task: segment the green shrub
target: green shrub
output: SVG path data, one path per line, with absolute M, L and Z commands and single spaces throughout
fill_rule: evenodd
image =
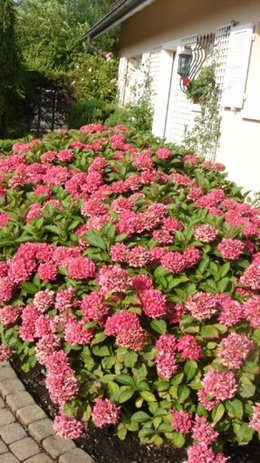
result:
M 114 107 L 113 103 L 93 98 L 86 101 L 77 102 L 73 103 L 69 111 L 68 118 L 68 127 L 78 129 L 81 125 L 97 122 L 103 122 L 109 118 L 110 114 L 114 111 Z
M 131 132 L 122 126 L 106 130 L 100 123 L 83 126 L 79 131 L 55 131 L 42 139 L 13 145 L 11 152 L 1 158 L 0 254 L 0 362 L 12 355 L 20 358 L 24 371 L 28 370 L 38 362 L 46 372 L 46 387 L 59 412 L 54 421 L 55 428 L 61 436 L 77 438 L 82 430 L 114 424 L 119 437 L 123 440 L 127 433 L 136 433 L 142 443 L 159 446 L 165 443 L 177 447 L 188 446 L 188 462 L 224 463 L 227 459 L 222 455 L 215 456 L 228 440 L 245 446 L 260 429 L 259 384 L 256 379 L 259 372 L 260 319 L 259 222 L 256 209 L 246 203 L 239 188 L 227 180 L 222 165 L 201 159 L 135 130 Z
M 123 107 L 115 106 L 115 109 L 112 113 L 108 118 L 104 124 L 108 127 L 112 127 L 118 124 L 123 124 L 130 129 L 134 129 L 137 131 L 146 132 L 151 131 L 152 127 L 152 120 L 153 116 L 151 108 L 149 104 L 144 104 L 141 100 L 139 103 L 129 104 Z

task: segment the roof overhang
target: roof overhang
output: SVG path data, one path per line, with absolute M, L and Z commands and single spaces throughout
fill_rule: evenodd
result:
M 154 2 L 156 0 L 123 0 L 121 3 L 98 22 L 84 35 L 84 40 L 89 42 L 94 39 L 106 32 L 113 27 L 119 24 L 125 20 L 130 16 L 134 14 Z

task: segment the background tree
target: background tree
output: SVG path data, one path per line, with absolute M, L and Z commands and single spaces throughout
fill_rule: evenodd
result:
M 20 44 L 25 62 L 32 68 L 37 70 L 58 71 L 68 72 L 74 68 L 78 61 L 79 56 L 83 56 L 87 54 L 88 48 L 83 38 L 88 29 L 106 13 L 111 4 L 111 0 L 48 0 L 43 2 L 42 0 L 20 0 L 19 5 L 19 15 L 17 29 Z M 98 45 L 105 51 L 109 51 L 114 47 L 119 34 L 114 32 L 100 41 Z
M 82 39 L 83 34 L 89 27 L 87 20 L 79 22 L 71 7 L 69 1 L 49 0 L 45 1 L 37 0 L 24 0 L 19 3 L 19 16 L 17 26 L 17 30 L 20 46 L 22 50 L 24 60 L 30 68 L 46 71 L 61 71 L 66 72 L 73 68 L 79 54 L 86 52 L 86 48 Z
M 12 0 L 0 0 L 0 137 L 3 138 L 6 134 L 8 130 L 8 123 L 12 116 L 12 111 L 15 111 L 16 104 L 21 96 L 21 82 L 22 68 L 20 62 L 20 58 L 17 45 L 15 30 L 16 11 L 14 3 Z

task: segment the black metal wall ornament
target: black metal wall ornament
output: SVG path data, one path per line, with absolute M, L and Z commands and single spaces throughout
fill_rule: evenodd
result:
M 208 51 L 210 47 L 214 40 L 214 34 L 210 33 L 202 36 L 201 35 L 197 36 L 196 44 L 193 48 L 186 46 L 184 48 L 179 55 L 178 69 L 178 73 L 180 76 L 180 87 L 183 92 L 187 94 L 187 89 L 190 82 L 196 75 L 200 69 L 206 59 Z

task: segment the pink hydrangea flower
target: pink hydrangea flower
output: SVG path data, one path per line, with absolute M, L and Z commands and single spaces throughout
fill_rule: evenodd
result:
M 143 274 L 139 274 L 141 275 L 136 275 L 132 280 L 132 288 L 137 291 L 143 291 L 147 289 L 151 289 L 153 285 L 153 284 L 152 280 L 150 276 Z
M 85 133 L 89 133 L 104 132 L 105 131 L 105 127 L 101 124 L 97 123 L 95 124 L 91 124 L 85 125 L 80 127 L 79 131 Z
M 129 287 L 131 283 L 131 279 L 128 271 L 118 266 L 104 266 L 98 271 L 97 281 L 101 288 L 105 292 L 123 292 Z
M 167 250 L 162 247 L 157 246 L 152 249 L 151 248 L 150 255 L 151 261 L 160 265 L 162 258 L 167 254 Z
M 31 148 L 35 147 L 36 146 L 40 143 L 40 141 L 39 139 L 35 139 L 31 141 L 26 143 L 24 143 L 18 142 L 13 145 L 12 149 L 13 153 L 21 154 L 25 154 L 31 150 Z
M 161 148 L 156 151 L 156 157 L 161 160 L 164 160 L 169 158 L 170 156 L 171 158 L 171 151 L 169 149 L 165 148 Z
M 19 328 L 19 334 L 22 340 L 28 342 L 33 341 L 35 334 L 35 323 L 40 314 L 35 306 L 31 304 L 28 304 L 23 310 L 21 315 L 22 319 L 22 323 L 20 327 Z
M 229 296 L 225 294 L 221 293 L 214 296 L 215 301 L 219 310 L 220 310 L 218 317 L 219 322 L 229 327 L 234 326 L 243 319 L 244 315 L 243 310 L 240 303 L 236 301 Z
M 1 308 L 0 309 L 0 323 L 2 323 L 4 327 L 15 324 L 19 317 L 21 313 L 22 309 L 23 308 L 19 306 L 13 307 L 10 305 L 8 305 Z
M 14 288 L 14 283 L 7 277 L 2 277 L 4 278 L 0 278 L 0 302 L 1 304 L 7 302 L 12 296 Z
M 130 267 L 144 267 L 150 260 L 150 255 L 148 251 L 144 248 L 141 246 L 136 246 L 133 248 L 128 250 L 128 253 L 126 259 L 126 261 Z
M 0 346 L 0 362 L 2 362 L 6 360 L 11 357 L 12 353 L 11 348 L 9 346 L 2 344 Z
M 55 249 L 51 244 L 47 243 L 37 243 L 36 253 L 36 257 L 39 261 L 43 263 L 50 262 L 52 261 L 53 254 Z
M 68 354 L 64 351 L 55 349 L 49 356 L 47 359 L 46 364 L 47 369 L 48 368 L 49 372 L 53 374 L 66 373 L 66 371 L 69 375 L 72 371 L 69 362 Z
M 26 217 L 26 222 L 27 224 L 32 220 L 36 218 L 38 218 L 42 217 L 42 207 L 41 205 L 37 203 L 38 204 L 32 204 L 29 208 Z
M 70 161 L 73 157 L 73 151 L 70 149 L 63 149 L 57 153 L 57 159 L 62 162 L 66 162 Z
M 192 180 L 186 175 L 185 175 L 178 173 L 172 173 L 174 174 L 170 174 L 170 175 L 176 184 L 184 186 L 188 186 L 192 184 Z
M 45 195 L 49 197 L 51 194 L 51 189 L 46 186 L 42 185 L 37 185 L 34 190 L 34 195 L 38 196 L 43 195 Z
M 4 213 L 0 213 L 0 228 L 5 227 L 6 224 L 10 221 L 10 217 L 9 215 Z
M 138 329 L 134 328 L 127 328 L 121 329 L 118 333 L 116 337 L 116 343 L 118 346 L 127 348 L 132 350 L 137 351 L 143 350 L 146 344 L 147 340 L 148 334 L 145 330 L 140 327 Z
M 182 253 L 169 251 L 164 254 L 161 258 L 161 265 L 166 269 L 171 271 L 175 273 L 179 273 L 183 271 L 186 267 L 186 261 L 185 256 L 181 254 Z
M 260 265 L 259 263 L 255 263 L 253 262 L 245 271 L 243 275 L 241 276 L 240 281 L 246 288 L 249 288 L 255 291 L 259 291 L 260 289 Z
M 85 323 L 93 320 L 97 321 L 101 324 L 103 324 L 109 312 L 109 308 L 103 304 L 105 298 L 103 291 L 94 291 L 88 295 L 84 297 L 81 303 L 81 310 L 83 315 L 83 319 Z
M 172 416 L 172 420 L 171 424 L 174 430 L 178 431 L 184 434 L 186 434 L 190 432 L 192 425 L 192 417 L 191 413 L 184 411 L 179 411 L 171 409 L 170 412 Z
M 129 253 L 129 248 L 125 245 L 122 243 L 116 243 L 115 245 L 111 246 L 111 251 L 110 249 L 111 255 L 111 260 L 115 262 L 127 262 L 128 257 Z
M 75 378 L 73 370 L 67 371 L 54 374 L 55 373 L 48 373 L 45 383 L 49 393 L 51 400 L 56 404 L 62 405 L 66 402 L 75 399 L 78 393 L 78 387 L 76 378 Z
M 260 404 L 257 404 L 252 407 L 253 411 L 253 413 L 250 421 L 249 424 L 250 427 L 257 432 L 260 432 Z
M 85 257 L 75 257 L 75 258 L 71 260 L 67 267 L 69 277 L 70 277 L 77 280 L 80 279 L 85 279 L 93 277 L 95 273 L 96 269 L 96 267 L 94 263 L 89 259 Z
M 189 447 L 187 451 L 188 459 L 188 463 L 225 463 L 229 460 L 221 453 L 219 453 L 216 457 L 212 449 L 206 445 L 202 443 L 198 443 L 200 444 L 194 444 L 193 446 Z
M 196 167 L 198 164 L 199 158 L 196 156 L 190 154 L 186 154 L 188 155 L 185 155 L 183 159 L 183 163 L 184 165 L 188 163 L 189 163 L 194 167 Z
M 69 417 L 63 414 L 61 415 L 57 415 L 54 419 L 54 430 L 56 431 L 57 435 L 63 438 L 68 439 L 78 439 L 80 436 L 83 430 L 83 425 L 82 421 L 80 421 L 73 417 Z
M 217 307 L 214 298 L 211 294 L 199 291 L 194 295 L 189 297 L 187 302 L 185 306 L 186 308 L 192 315 L 195 319 L 200 320 L 210 319 L 217 311 Z
M 177 219 L 168 217 L 162 220 L 162 229 L 170 233 L 177 231 L 181 231 L 183 230 L 183 226 Z
M 209 193 L 203 196 L 200 196 L 195 202 L 196 206 L 198 207 L 205 208 L 209 209 L 217 205 L 224 200 L 225 196 L 225 192 L 221 189 L 214 189 Z
M 47 311 L 53 304 L 54 306 L 54 291 L 47 289 L 48 290 L 43 290 L 36 293 L 34 297 L 33 303 L 39 312 L 43 313 Z
M 47 151 L 41 155 L 40 159 L 42 163 L 52 163 L 56 160 L 57 154 L 57 152 L 53 151 Z
M 205 225 L 199 225 L 194 228 L 194 233 L 195 239 L 204 243 L 209 243 L 215 240 L 218 234 L 218 230 L 214 227 L 208 224 L 203 224 Z
M 51 263 L 47 262 L 49 263 L 41 263 L 38 268 L 37 273 L 37 274 L 41 280 L 46 282 L 55 280 L 57 276 L 57 268 L 55 264 Z
M 194 425 L 193 423 L 192 432 L 192 438 L 196 440 L 201 444 L 206 444 L 204 445 L 210 446 L 217 438 L 219 434 L 218 432 L 214 430 L 214 426 L 208 422 L 207 423 L 207 419 L 203 416 L 200 416 L 196 415 Z
M 167 319 L 170 325 L 171 324 L 176 324 L 180 322 L 182 314 L 187 311 L 185 306 L 181 304 L 171 303 L 167 303 Z
M 44 336 L 51 335 L 52 333 L 52 329 L 51 320 L 53 320 L 49 317 L 41 314 L 36 320 L 35 323 L 35 330 L 34 337 L 40 338 Z
M 2 261 L 0 261 L 0 278 L 6 277 L 8 273 L 8 266 L 6 262 Z
M 55 308 L 60 312 L 67 312 L 74 307 L 75 307 L 76 303 L 75 298 L 75 292 L 73 288 L 67 288 L 69 289 L 64 289 L 57 292 L 55 302 Z
M 184 258 L 186 263 L 185 268 L 191 268 L 197 264 L 201 258 L 201 252 L 196 247 L 192 246 L 190 246 L 184 251 L 183 256 Z
M 253 341 L 248 338 L 247 336 L 241 335 L 237 333 L 231 333 L 223 339 L 219 345 L 218 357 L 219 357 L 221 363 L 225 366 L 230 369 L 239 369 L 250 352 L 253 349 L 254 345 Z
M 260 328 L 260 296 L 256 296 L 252 298 L 243 303 L 242 307 L 244 315 L 245 318 L 249 321 L 251 326 L 254 328 Z
M 238 259 L 239 257 L 242 253 L 244 248 L 244 244 L 242 241 L 235 239 L 227 238 L 229 239 L 223 239 L 219 245 L 218 244 L 217 248 L 220 253 L 225 259 L 232 260 Z
M 158 376 L 168 379 L 172 377 L 177 370 L 178 367 L 175 356 L 176 346 L 176 339 L 174 335 L 167 334 L 169 335 L 162 335 L 158 338 L 156 342 L 156 346 L 157 352 L 155 360 L 157 372 Z
M 88 345 L 93 337 L 93 330 L 91 329 L 84 329 L 84 321 L 78 321 L 71 319 L 69 319 L 66 324 L 65 329 L 65 340 L 72 345 Z
M 52 333 L 41 337 L 37 342 L 35 348 L 35 353 L 37 361 L 42 365 L 47 366 L 47 363 L 54 352 L 58 350 L 60 347 L 60 338 L 56 335 Z
M 194 186 L 192 185 L 189 190 L 189 192 L 187 196 L 187 200 L 188 199 L 192 201 L 195 201 L 199 199 L 203 194 L 203 190 L 199 187 L 198 186 Z
M 108 399 L 98 399 L 95 404 L 92 411 L 92 417 L 93 421 L 97 427 L 101 428 L 107 425 L 116 424 L 119 418 L 120 412 L 120 407 L 119 407 L 114 404 Z
M 177 351 L 180 352 L 182 359 L 187 360 L 197 360 L 201 357 L 202 353 L 202 351 L 201 347 L 195 337 L 191 335 L 184 335 L 184 336 L 179 339 L 178 338 L 177 347 Z
M 166 301 L 165 297 L 160 291 L 153 289 L 149 289 L 142 291 L 138 296 L 142 305 L 142 310 L 144 314 L 154 319 L 158 318 L 166 314 Z
M 136 170 L 152 170 L 154 165 L 153 166 L 153 162 L 151 158 L 151 152 L 148 150 L 144 150 L 146 151 L 143 151 L 133 157 L 133 166 L 134 166 Z
M 225 400 L 229 399 L 233 397 L 237 389 L 237 385 L 235 376 L 233 372 L 229 371 L 225 371 L 219 372 L 211 368 L 204 376 L 202 380 L 203 389 L 198 391 L 198 396 L 199 400 L 204 406 L 207 410 L 211 410 L 215 405 Z M 209 400 L 208 395 L 210 398 Z
M 126 311 L 127 310 L 122 310 L 118 311 L 113 315 L 109 317 L 108 318 L 105 325 L 105 333 L 109 336 L 114 336 L 116 335 L 123 329 L 139 330 L 140 326 L 139 318 L 138 317 L 135 313 Z
M 29 279 L 31 275 L 35 270 L 36 268 L 36 264 L 34 259 L 27 258 L 26 256 L 22 257 L 17 257 L 19 256 L 15 255 L 9 264 L 8 275 L 11 281 L 15 283 L 20 283 L 25 281 Z
M 173 238 L 170 233 L 164 230 L 154 230 L 152 234 L 152 236 L 153 240 L 158 241 L 159 244 L 165 244 L 165 245 L 174 243 L 173 242 Z

